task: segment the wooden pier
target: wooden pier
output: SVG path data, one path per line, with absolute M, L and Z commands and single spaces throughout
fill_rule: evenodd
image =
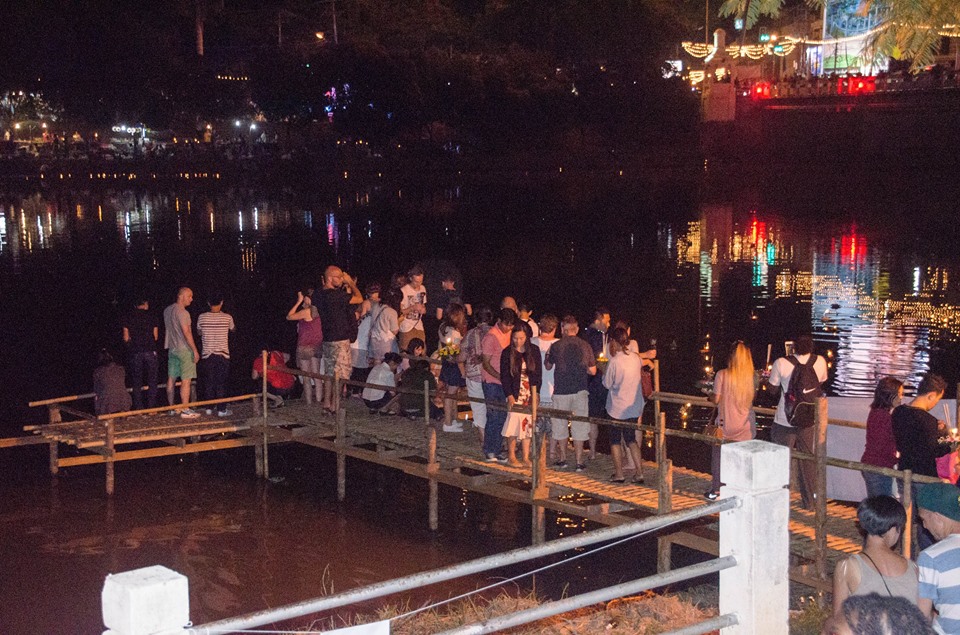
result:
M 666 437 L 675 436 L 711 443 L 713 437 L 667 428 L 661 402 L 699 402 L 696 397 L 657 392 L 653 407 L 658 425 L 638 425 L 640 430 L 653 436 L 656 461 L 643 461 L 644 484 L 609 482 L 613 469 L 611 457 L 601 454 L 581 473 L 547 468 L 542 436 L 534 442 L 534 468 L 515 468 L 482 460 L 479 439 L 467 420 L 461 433 L 446 433 L 422 419 L 372 415 L 358 399 L 345 399 L 331 415 L 318 406 L 289 400 L 284 407 L 267 410 L 254 394 L 223 400 L 190 404 L 200 412 L 226 401 L 233 413 L 228 418 L 206 413 L 195 420 L 171 416 L 169 407 L 96 417 L 75 406 L 89 394 L 34 403 L 48 408 L 50 423 L 25 427 L 33 436 L 0 440 L 0 447 L 46 443 L 50 449 L 50 468 L 53 475 L 62 467 L 103 463 L 106 467 L 106 488 L 109 495 L 114 489 L 113 464 L 118 461 L 253 446 L 257 476 L 269 477 L 269 444 L 299 442 L 337 454 L 338 498 L 346 497 L 347 457 L 396 469 L 428 481 L 425 502 L 431 528 L 438 528 L 437 487 L 442 484 L 533 506 L 531 535 L 534 543 L 545 540 L 544 510 L 581 517 L 607 526 L 704 504 L 703 492 L 710 488 L 710 475 L 674 466 L 667 456 Z M 791 579 L 818 590 L 829 591 L 834 562 L 862 548 L 855 526 L 855 507 L 830 501 L 811 511 L 801 507 L 798 493 L 791 494 Z M 658 570 L 669 570 L 673 544 L 716 555 L 718 551 L 718 518 L 697 522 L 658 537 Z M 822 469 L 827 461 L 821 447 L 818 456 L 796 454 L 818 462 Z M 59 446 L 73 446 L 75 456 L 60 456 Z M 575 420 L 569 413 L 551 413 Z M 826 399 L 820 419 L 825 420 Z M 591 420 L 608 426 L 614 422 Z

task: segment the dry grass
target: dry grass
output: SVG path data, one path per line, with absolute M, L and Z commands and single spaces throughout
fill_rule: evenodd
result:
M 661 595 L 651 592 L 596 605 L 505 631 L 512 635 L 566 635 L 598 633 L 652 635 L 663 633 L 706 620 L 718 614 L 718 587 L 705 583 L 680 593 Z M 431 635 L 455 628 L 538 606 L 542 603 L 532 594 L 503 592 L 492 598 L 470 598 L 401 618 L 390 624 L 393 635 Z M 796 608 L 790 611 L 790 635 L 818 635 L 830 611 L 829 604 L 816 602 L 813 598 L 800 598 Z M 346 618 L 337 616 L 317 620 L 304 630 L 312 632 L 396 618 L 415 609 L 407 605 L 388 605 L 371 614 L 361 614 Z
M 654 635 L 705 620 L 717 614 L 716 608 L 702 608 L 676 595 L 661 596 L 651 592 L 638 596 L 620 599 L 604 604 L 600 604 L 504 631 L 514 635 L 569 635 L 583 633 L 597 633 Z M 430 635 L 461 626 L 535 607 L 541 603 L 532 595 L 517 596 L 504 592 L 490 599 L 467 599 L 400 619 L 391 624 L 391 633 L 398 635 Z M 395 618 L 409 611 L 409 607 L 392 605 L 381 609 L 371 615 L 357 615 L 351 621 L 340 618 L 325 618 L 310 625 L 310 630 L 334 628 Z

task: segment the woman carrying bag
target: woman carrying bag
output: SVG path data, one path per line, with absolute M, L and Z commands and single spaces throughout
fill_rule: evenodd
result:
M 733 346 L 728 359 L 727 367 L 716 373 L 714 384 L 714 391 L 710 398 L 717 406 L 717 436 L 725 441 L 744 441 L 754 439 L 756 432 L 755 414 L 752 407 L 756 389 L 754 366 L 749 348 L 741 341 L 737 341 Z M 721 484 L 720 465 L 721 446 L 717 444 L 712 447 L 711 465 L 712 477 L 711 489 L 704 494 L 710 500 L 716 500 L 719 496 L 719 489 Z

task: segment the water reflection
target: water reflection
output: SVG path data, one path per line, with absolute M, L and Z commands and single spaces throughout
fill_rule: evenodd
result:
M 648 320 L 679 353 L 678 366 L 703 369 L 696 347 L 711 332 L 722 348 L 723 342 L 747 336 L 758 347 L 788 337 L 784 330 L 812 327 L 821 348 L 835 356 L 831 388 L 841 395 L 869 395 L 878 377 L 892 373 L 912 384 L 931 367 L 933 350 L 957 342 L 960 306 L 949 302 L 952 262 L 946 266 L 919 252 L 903 259 L 889 249 L 890 231 L 867 224 L 833 223 L 766 211 L 749 192 L 742 201 L 705 203 L 688 218 L 649 213 L 623 194 L 600 221 L 584 232 L 582 219 L 596 216 L 594 191 L 544 187 L 488 193 L 462 184 L 385 186 L 378 182 L 368 186 L 342 186 L 327 192 L 263 192 L 247 189 L 61 191 L 26 195 L 0 192 L 0 275 L 17 275 L 25 265 L 48 254 L 65 257 L 86 247 L 107 267 L 127 267 L 108 251 L 113 245 L 122 246 L 123 257 L 148 270 L 156 280 L 185 275 L 181 262 L 187 257 L 217 283 L 228 275 L 276 278 L 278 266 L 304 275 L 319 266 L 318 258 L 332 258 L 377 280 L 414 260 L 450 254 L 475 286 L 489 289 L 495 285 L 485 279 L 492 262 L 503 270 L 501 287 L 524 275 L 509 269 L 517 251 L 536 247 L 536 258 L 551 258 L 568 272 L 591 266 L 600 245 L 621 263 L 629 287 L 648 284 L 641 298 L 604 287 L 599 293 L 611 293 L 614 312 L 644 317 L 640 305 L 663 313 Z M 551 288 L 535 277 L 536 293 L 571 304 L 549 309 L 584 311 L 590 298 L 565 299 L 559 275 Z M 530 231 L 505 238 L 497 232 L 520 217 Z M 644 271 L 676 272 L 648 280 Z M 803 323 L 796 323 L 797 306 L 803 311 Z
M 881 376 L 894 375 L 914 386 L 929 368 L 931 347 L 959 341 L 960 317 L 957 306 L 946 301 L 951 271 L 944 267 L 921 267 L 888 256 L 854 226 L 821 226 L 812 231 L 800 231 L 780 217 L 755 210 L 737 215 L 733 205 L 705 205 L 698 220 L 689 222 L 676 239 L 676 251 L 670 249 L 674 237 L 670 231 L 661 231 L 661 246 L 685 270 L 696 271 L 702 303 L 705 308 L 725 306 L 730 301 L 722 295 L 726 278 L 749 278 L 750 298 L 739 298 L 742 310 L 752 310 L 751 319 L 757 319 L 757 311 L 776 301 L 809 305 L 809 324 L 822 351 L 837 359 L 832 378 L 832 392 L 842 395 L 870 395 Z M 897 288 L 893 281 L 910 279 L 910 288 Z M 717 327 L 707 319 L 704 330 Z

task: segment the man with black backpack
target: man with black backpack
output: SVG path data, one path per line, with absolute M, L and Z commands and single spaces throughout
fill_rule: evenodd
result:
M 771 441 L 789 448 L 813 454 L 816 432 L 815 419 L 818 399 L 823 395 L 822 385 L 828 375 L 826 362 L 823 357 L 813 354 L 813 340 L 808 334 L 797 338 L 792 353 L 775 361 L 772 367 L 768 383 L 771 390 L 780 390 L 780 397 L 771 432 Z M 813 509 L 815 490 L 815 465 L 809 461 L 799 461 L 799 486 L 803 508 Z

